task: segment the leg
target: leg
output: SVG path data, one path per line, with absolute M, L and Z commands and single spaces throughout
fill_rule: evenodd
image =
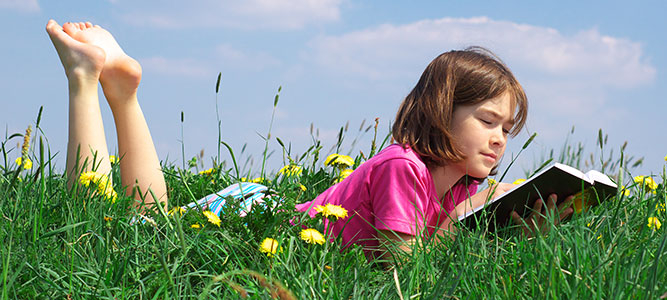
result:
M 126 187 L 129 195 L 135 187 L 142 193 L 135 193 L 135 199 L 140 200 L 145 197 L 145 202 L 149 207 L 158 200 L 167 205 L 166 186 L 158 157 L 146 122 L 137 98 L 137 90 L 141 77 L 141 67 L 137 61 L 126 55 L 110 33 L 99 26 L 88 23 L 79 23 L 77 27 L 83 29 L 69 31 L 67 26 L 64 30 L 76 40 L 103 49 L 106 54 L 104 65 L 99 78 L 106 98 L 114 116 L 118 138 L 122 185 Z M 148 193 L 149 189 L 157 196 L 156 200 Z
M 79 172 L 93 170 L 106 175 L 111 171 L 98 98 L 98 80 L 103 68 L 106 55 L 102 49 L 93 45 L 88 45 L 75 40 L 66 33 L 60 25 L 52 20 L 47 23 L 46 29 L 54 45 L 63 65 L 68 80 L 69 98 L 69 121 L 66 171 L 69 177 L 68 181 L 70 185 L 78 179 Z M 80 162 L 77 167 L 77 158 Z M 74 26 L 66 24 L 66 27 Z M 93 167 L 93 156 L 95 160 Z

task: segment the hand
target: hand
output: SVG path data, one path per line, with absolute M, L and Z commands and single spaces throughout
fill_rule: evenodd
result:
M 459 216 L 464 215 L 468 212 L 487 203 L 487 200 L 491 200 L 514 188 L 517 185 L 509 183 L 495 183 L 488 188 L 478 192 L 470 197 L 470 201 L 463 201 L 457 205 L 452 216 L 453 218 L 457 218 Z
M 491 193 L 491 197 L 488 199 L 494 199 L 501 195 L 517 186 L 516 184 L 499 182 L 494 184 L 480 193 L 486 197 L 488 197 Z
M 516 211 L 511 211 L 511 217 L 514 223 L 522 228 L 524 234 L 529 237 L 535 236 L 538 232 L 543 233 L 551 227 L 546 224 L 547 220 L 546 216 L 549 214 L 558 215 L 558 218 L 553 219 L 554 225 L 559 224 L 564 219 L 570 216 L 574 211 L 572 207 L 572 202 L 573 196 L 567 197 L 566 200 L 556 207 L 557 196 L 553 194 L 548 197 L 546 211 L 543 211 L 543 203 L 542 199 L 537 199 L 533 207 L 533 210 L 529 216 L 524 220 Z

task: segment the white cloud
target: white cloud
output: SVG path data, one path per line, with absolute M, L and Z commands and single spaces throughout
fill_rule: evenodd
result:
M 142 3 L 132 3 L 132 11 L 124 14 L 125 20 L 134 24 L 146 25 L 164 28 L 216 28 L 220 27 L 246 29 L 271 29 L 282 30 L 301 29 L 307 25 L 325 23 L 339 20 L 341 0 L 255 0 L 243 1 L 221 0 L 209 0 L 191 1 L 171 0 L 162 2 L 158 5 Z
M 40 7 L 37 0 L 0 0 L 0 8 L 3 8 L 15 10 L 23 12 L 40 12 Z
M 555 29 L 495 20 L 483 17 L 465 19 L 449 18 L 426 20 L 404 25 L 384 25 L 339 36 L 322 36 L 310 42 L 313 52 L 309 57 L 314 61 L 328 68 L 373 79 L 385 79 L 400 78 L 406 73 L 410 74 L 418 65 L 422 70 L 431 58 L 442 52 L 471 45 L 481 45 L 489 48 L 501 56 L 513 69 L 518 68 L 548 76 L 582 78 L 601 85 L 619 87 L 633 87 L 652 81 L 655 76 L 656 70 L 643 55 L 641 44 L 629 40 L 602 35 L 595 29 L 583 31 L 571 36 L 563 35 Z
M 161 74 L 191 77 L 208 77 L 215 73 L 213 69 L 197 60 L 186 58 L 171 59 L 162 57 L 148 57 L 150 58 L 139 59 L 144 68 Z
M 228 44 L 221 44 L 216 47 L 215 53 L 218 58 L 225 67 L 234 67 L 255 72 L 260 71 L 268 67 L 276 66 L 281 64 L 281 62 L 268 53 L 264 52 L 242 51 Z
M 369 95 L 364 99 L 377 115 L 388 114 L 387 95 L 383 92 L 407 84 L 411 87 L 429 62 L 440 53 L 453 49 L 460 49 L 472 45 L 487 47 L 497 54 L 507 63 L 524 87 L 530 100 L 530 108 L 527 129 L 538 133 L 546 145 L 559 147 L 566 132 L 574 125 L 583 132 L 596 132 L 599 127 L 611 132 L 624 132 L 624 127 L 641 119 L 642 115 L 628 115 L 621 112 L 627 108 L 627 99 L 619 99 L 615 92 L 624 89 L 633 89 L 653 83 L 656 77 L 656 70 L 638 42 L 602 34 L 596 29 L 587 29 L 570 35 L 551 28 L 494 20 L 484 17 L 466 19 L 448 18 L 433 20 L 425 20 L 403 25 L 386 24 L 339 35 L 324 35 L 311 40 L 308 51 L 302 53 L 306 63 L 314 65 L 311 69 L 318 75 L 335 76 L 336 83 L 345 82 L 357 85 L 362 89 L 371 89 L 382 98 Z M 638 105 L 651 106 L 643 99 L 636 99 Z M 316 75 L 306 73 L 303 78 Z M 623 116 L 624 122 L 619 122 L 619 116 Z

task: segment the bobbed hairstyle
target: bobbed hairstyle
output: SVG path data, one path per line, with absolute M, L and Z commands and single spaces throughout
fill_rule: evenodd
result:
M 465 159 L 457 146 L 451 128 L 454 109 L 460 105 L 473 105 L 502 95 L 507 92 L 510 97 L 514 111 L 514 124 L 510 132 L 510 136 L 516 136 L 525 124 L 528 106 L 527 98 L 523 89 L 507 66 L 492 52 L 484 48 L 475 46 L 460 50 L 449 51 L 441 54 L 428 65 L 416 85 L 400 105 L 392 129 L 392 136 L 397 143 L 409 146 L 420 155 L 427 166 L 442 166 L 450 162 L 456 162 Z

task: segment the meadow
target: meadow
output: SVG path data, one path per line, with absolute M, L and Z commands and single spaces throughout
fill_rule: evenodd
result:
M 255 169 L 248 167 L 248 153 L 236 152 L 219 139 L 220 151 L 231 153 L 232 160 L 222 162 L 219 155 L 212 157 L 214 168 L 202 169 L 203 155 L 163 164 L 170 202 L 168 211 L 160 209 L 150 214 L 150 221 L 137 222 L 133 199 L 119 192 L 114 201 L 94 187 L 78 183 L 68 188 L 66 174 L 53 165 L 54 156 L 43 136 L 38 117 L 31 134 L 18 133 L 4 138 L 0 163 L 0 281 L 2 299 L 240 299 L 534 299 L 574 298 L 593 299 L 667 299 L 667 227 L 659 228 L 667 222 L 665 165 L 655 167 L 657 174 L 638 180 L 632 169 L 642 162 L 624 153 L 622 149 L 606 150 L 606 137 L 600 132 L 595 149 L 587 153 L 580 143 L 566 141 L 561 149 L 545 153 L 543 159 L 535 162 L 535 169 L 554 160 L 583 169 L 597 169 L 611 175 L 624 186 L 614 197 L 533 238 L 524 237 L 512 226 L 492 233 L 482 228 L 472 229 L 460 228 L 453 239 L 427 240 L 414 246 L 411 254 L 394 251 L 389 269 L 381 262 L 369 262 L 360 248 L 354 247 L 341 252 L 340 240 L 325 242 L 316 236 L 302 236 L 303 226 L 324 232 L 322 216 L 311 219 L 293 209 L 295 204 L 310 200 L 340 179 L 345 169 L 323 164 L 328 154 L 349 151 L 340 147 L 348 130 L 341 128 L 337 144 L 326 148 L 314 138 L 312 146 L 303 153 L 295 153 L 279 139 L 265 135 L 267 146 L 258 156 L 262 162 L 266 160 L 269 143 L 281 146 L 273 155 L 281 155 L 287 168 L 266 171 L 264 163 Z M 219 221 L 195 209 L 184 211 L 174 209 L 242 180 L 261 182 L 269 187 L 274 196 L 264 205 L 256 205 L 244 218 L 239 215 L 239 204 L 229 200 Z M 353 169 L 389 143 L 388 136 L 371 125 L 359 131 L 371 131 L 375 138 L 354 159 Z M 118 161 L 112 163 L 113 190 L 121 191 Z M 302 226 L 289 225 L 295 220 L 301 220 Z

